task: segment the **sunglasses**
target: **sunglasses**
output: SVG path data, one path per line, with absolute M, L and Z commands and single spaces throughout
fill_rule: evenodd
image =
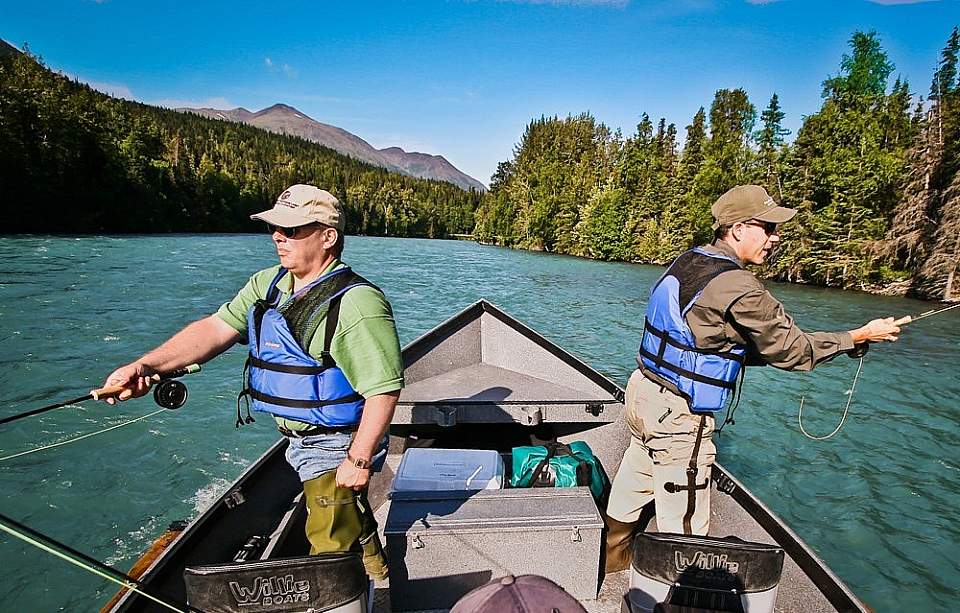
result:
M 312 228 L 315 224 L 308 224 L 303 226 L 291 227 L 285 227 L 268 224 L 268 229 L 271 235 L 272 233 L 279 232 L 288 239 L 296 239 L 301 230 Z
M 750 220 L 752 221 L 744 222 L 744 225 L 750 225 L 760 227 L 764 229 L 764 231 L 768 236 L 779 232 L 778 225 L 777 223 L 773 222 L 754 220 Z

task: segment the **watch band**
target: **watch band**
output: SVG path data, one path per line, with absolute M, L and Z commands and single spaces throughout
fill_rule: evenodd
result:
M 348 452 L 346 460 L 359 469 L 369 469 L 371 465 L 371 461 L 366 459 L 356 458 Z

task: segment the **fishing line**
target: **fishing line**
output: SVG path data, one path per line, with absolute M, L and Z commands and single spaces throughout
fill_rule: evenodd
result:
M 859 359 L 859 364 L 848 393 L 848 397 L 841 419 L 835 429 L 829 434 L 822 436 L 817 436 L 809 434 L 804 428 L 802 421 L 802 415 L 804 400 L 804 396 L 801 396 L 800 405 L 798 413 L 798 424 L 803 435 L 812 440 L 827 440 L 837 434 L 843 426 L 848 414 L 857 382 L 863 367 L 864 357 L 862 354 Z
M 31 449 L 25 451 L 2 457 L 0 457 L 0 462 L 2 462 L 37 452 L 69 444 L 97 435 L 101 434 L 147 419 L 165 411 L 169 409 L 163 408 L 148 414 L 101 430 L 78 436 L 59 442 Z
M 853 357 L 859 357 L 858 367 L 848 391 L 848 398 L 838 425 L 831 433 L 823 436 L 810 435 L 805 429 L 802 422 L 802 414 L 805 396 L 801 395 L 798 417 L 798 425 L 803 435 L 810 439 L 819 441 L 831 438 L 838 433 L 843 426 L 848 415 L 857 383 L 863 367 L 864 360 L 869 344 L 863 344 L 861 349 L 859 345 L 849 354 Z M 937 309 L 932 309 L 914 316 L 905 316 L 895 321 L 894 325 L 904 326 L 922 319 L 943 313 L 960 307 L 960 302 L 949 306 Z
M 0 530 L 46 552 L 102 578 L 117 584 L 123 588 L 131 590 L 172 611 L 179 613 L 205 613 L 201 610 L 186 604 L 180 604 L 176 599 L 152 594 L 146 590 L 146 586 L 140 581 L 100 561 L 59 542 L 52 538 L 28 527 L 0 513 Z

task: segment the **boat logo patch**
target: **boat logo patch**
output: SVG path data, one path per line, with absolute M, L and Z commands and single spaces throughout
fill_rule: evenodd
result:
M 284 576 L 256 577 L 251 587 L 244 586 L 235 581 L 229 581 L 230 590 L 239 607 L 254 606 L 269 606 L 292 603 L 309 602 L 310 581 L 297 581 L 291 573 Z
M 675 567 L 678 573 L 688 573 L 694 570 L 698 578 L 724 582 L 732 582 L 736 580 L 735 576 L 741 567 L 740 563 L 729 559 L 728 554 L 707 553 L 695 550 L 689 558 L 681 550 L 675 550 Z

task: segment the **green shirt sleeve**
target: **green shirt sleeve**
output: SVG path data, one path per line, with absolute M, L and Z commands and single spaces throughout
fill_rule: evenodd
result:
M 247 337 L 247 315 L 250 309 L 256 301 L 264 297 L 273 279 L 281 267 L 277 265 L 258 272 L 251 276 L 244 286 L 231 301 L 223 304 L 218 310 L 215 315 L 236 330 L 243 338 L 245 344 Z
M 402 358 L 397 331 L 391 307 L 385 296 L 378 289 L 368 286 L 360 286 L 347 291 L 341 299 L 339 322 L 331 346 L 332 356 L 354 389 L 364 397 L 400 390 L 404 385 Z M 309 353 L 315 357 L 319 356 L 323 346 L 324 326 L 321 325 L 310 344 Z

